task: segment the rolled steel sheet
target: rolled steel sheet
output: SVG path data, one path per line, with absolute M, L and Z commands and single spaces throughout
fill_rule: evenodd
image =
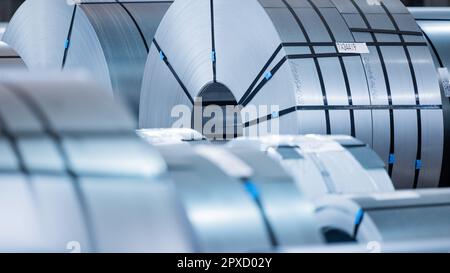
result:
M 342 136 L 311 136 L 272 136 L 256 138 L 242 138 L 232 141 L 230 145 L 237 148 L 249 146 L 253 146 L 281 162 L 282 166 L 293 176 L 299 189 L 310 199 L 315 199 L 328 194 L 362 194 L 394 191 L 393 185 L 386 171 L 383 161 L 366 145 L 352 137 Z
M 399 191 L 392 193 L 381 193 L 347 198 L 333 197 L 327 197 L 317 203 L 316 214 L 322 229 L 328 235 L 327 239 L 334 242 L 345 241 L 355 241 L 360 243 L 375 242 L 381 243 L 386 242 L 395 242 L 399 243 L 408 241 L 423 242 L 440 240 L 445 241 L 450 239 L 450 221 L 448 216 L 450 212 L 450 192 L 445 189 L 439 190 L 430 189 L 414 191 Z M 346 236 L 337 237 L 340 232 Z
M 0 251 L 19 252 L 182 252 L 195 250 L 189 223 L 171 183 L 162 177 L 168 169 L 159 154 L 134 134 L 135 120 L 127 110 L 81 76 L 53 74 L 32 77 L 22 74 L 4 79 L 0 83 L 0 176 Z
M 236 150 L 230 151 L 223 147 L 211 145 L 201 145 L 193 146 L 180 144 L 157 146 L 168 163 L 171 177 L 174 181 L 193 227 L 200 250 L 208 252 L 213 251 L 271 251 L 278 247 L 319 244 L 323 242 L 311 214 L 314 210 L 310 203 L 306 202 L 290 178 L 277 163 L 257 150 Z
M 243 106 L 241 114 L 254 107 L 277 105 L 279 110 L 259 114 L 255 117 L 242 115 L 245 136 L 270 125 L 269 121 L 278 120 L 280 134 L 338 134 L 351 135 L 370 145 L 384 161 L 397 188 L 438 187 L 440 177 L 444 141 L 442 101 L 438 79 L 426 41 L 413 18 L 399 0 L 378 1 L 348 0 L 339 1 L 297 0 L 288 1 L 278 0 L 187 0 L 174 3 L 163 18 L 149 52 L 141 93 L 140 128 L 171 127 L 176 120 L 171 114 L 174 106 L 182 104 L 191 108 L 200 94 L 209 89 L 220 99 L 220 93 L 229 98 L 234 97 L 235 104 Z
M 418 24 L 422 30 L 429 46 L 430 51 L 432 54 L 436 68 L 440 77 L 440 84 L 443 100 L 444 121 L 445 135 L 446 142 L 444 144 L 444 158 L 443 162 L 450 162 L 450 143 L 446 140 L 450 139 L 450 82 L 449 78 L 450 56 L 450 8 L 439 7 L 441 8 L 411 8 L 409 9 Z M 450 187 L 450 168 L 443 166 L 441 176 L 441 186 Z
M 26 69 L 26 67 L 23 61 L 19 55 L 9 46 L 5 43 L 0 41 L 0 70 L 4 70 L 8 69 L 9 70 Z
M 26 0 L 13 17 L 3 38 L 22 56 L 24 61 L 31 70 L 56 69 L 72 70 L 83 69 L 89 71 L 93 78 L 116 96 L 123 97 L 137 116 L 138 111 L 142 76 L 149 47 L 159 22 L 172 1 L 159 1 L 149 0 L 137 1 L 87 0 L 78 1 L 50 0 Z

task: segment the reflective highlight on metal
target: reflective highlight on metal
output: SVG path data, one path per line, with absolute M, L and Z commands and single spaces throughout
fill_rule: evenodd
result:
M 2 220 L 0 227 L 0 252 L 69 252 L 73 246 L 82 252 L 166 252 L 193 251 L 192 233 L 186 216 L 176 196 L 173 184 L 160 176 L 166 173 L 166 166 L 160 155 L 134 134 L 135 123 L 133 118 L 123 106 L 117 104 L 108 96 L 81 77 L 47 73 L 30 78 L 22 73 L 15 78 L 2 79 L 0 85 L 0 212 Z
M 359 243 L 376 242 L 382 243 L 387 242 L 399 243 L 411 241 L 419 244 L 438 240 L 447 241 L 450 237 L 450 221 L 448 217 L 450 210 L 450 191 L 446 189 L 436 190 L 401 191 L 391 193 L 382 193 L 346 198 L 342 198 L 335 196 L 329 196 L 318 202 L 316 212 L 318 220 L 324 233 L 334 231 L 340 231 Z
M 170 127 L 175 121 L 171 116 L 172 107 L 180 104 L 190 106 L 205 86 L 216 82 L 228 88 L 243 108 L 242 113 L 256 106 L 279 106 L 280 112 L 260 114 L 254 117 L 243 115 L 244 135 L 268 125 L 272 119 L 279 120 L 280 134 L 336 134 L 351 135 L 370 145 L 378 154 L 387 166 L 397 189 L 438 187 L 441 172 L 444 138 L 442 101 L 439 82 L 425 38 L 407 9 L 397 0 L 368 2 L 361 0 L 289 0 L 187 0 L 175 2 L 163 18 L 149 52 L 141 93 L 140 128 Z
M 66 1 L 58 0 L 27 0 L 18 10 L 11 21 L 3 39 L 7 42 L 22 56 L 24 61 L 32 71 L 36 70 L 47 69 L 72 71 L 81 69 L 89 71 L 92 77 L 106 89 L 125 100 L 137 116 L 138 110 L 142 77 L 149 46 L 160 20 L 173 1 L 148 0 L 138 1 L 97 1 L 90 0 L 76 1 L 77 4 L 68 5 Z
M 394 191 L 393 185 L 385 169 L 385 165 L 377 155 L 365 144 L 351 137 L 343 136 L 271 136 L 256 138 L 244 138 L 233 141 L 229 144 L 235 148 L 253 147 L 281 162 L 282 166 L 294 177 L 297 187 L 310 199 L 315 199 L 328 194 L 362 194 Z
M 198 132 L 192 129 L 184 128 L 168 128 L 166 129 L 147 129 L 137 130 L 138 135 L 149 143 L 153 145 L 165 145 L 185 143 L 194 144 L 199 144 L 208 142 L 206 138 Z

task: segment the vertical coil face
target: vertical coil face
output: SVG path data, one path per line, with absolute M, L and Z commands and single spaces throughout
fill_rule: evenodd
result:
M 85 0 L 69 5 L 66 1 L 54 0 L 28 0 L 19 9 L 13 18 L 3 39 L 20 53 L 30 70 L 48 69 L 57 70 L 87 70 L 97 82 L 115 95 L 125 100 L 130 108 L 137 114 L 138 110 L 142 77 L 149 46 L 161 19 L 173 1 L 155 1 L 151 0 L 137 1 L 99 1 Z
M 166 172 L 165 162 L 158 154 L 134 134 L 135 120 L 123 106 L 115 103 L 111 97 L 105 96 L 101 90 L 74 75 L 63 76 L 58 74 L 45 79 L 44 75 L 29 78 L 23 75 L 13 78 L 3 79 L 0 84 L 0 173 L 2 224 L 0 228 L 0 251 L 47 252 L 65 252 L 70 245 L 80 246 L 82 252 L 117 252 L 192 251 L 191 239 L 187 221 L 170 184 L 159 177 Z M 172 227 L 169 232 L 167 225 Z
M 267 126 L 273 120 L 279 121 L 279 133 L 284 134 L 338 134 L 351 135 L 371 145 L 385 163 L 397 188 L 437 187 L 440 179 L 444 141 L 442 100 L 438 79 L 430 53 L 421 31 L 406 8 L 397 0 L 382 1 L 348 0 L 341 1 L 321 0 L 191 0 L 174 3 L 163 18 L 149 52 L 141 94 L 140 127 L 152 128 L 169 127 L 176 121 L 171 117 L 173 107 L 180 104 L 192 107 L 203 87 L 216 82 L 228 88 L 244 111 L 252 107 L 276 105 L 280 110 L 251 117 L 243 116 L 244 135 L 248 135 L 256 128 Z

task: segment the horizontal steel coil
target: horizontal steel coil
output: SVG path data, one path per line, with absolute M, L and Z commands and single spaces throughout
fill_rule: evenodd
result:
M 254 107 L 277 105 L 278 110 L 261 113 L 252 117 L 242 114 L 243 134 L 248 135 L 255 129 L 270 128 L 273 120 L 278 121 L 280 134 L 341 134 L 353 136 L 370 145 L 384 161 L 397 188 L 438 187 L 440 178 L 444 143 L 444 118 L 439 82 L 425 38 L 407 9 L 397 0 L 376 1 L 350 0 L 259 0 L 188 0 L 174 2 L 161 22 L 149 52 L 141 93 L 140 128 L 170 127 L 177 121 L 172 112 L 175 106 L 182 104 L 192 109 L 199 97 L 205 97 L 201 105 L 240 105 L 244 114 Z

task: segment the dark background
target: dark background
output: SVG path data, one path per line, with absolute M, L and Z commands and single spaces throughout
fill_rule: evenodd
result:
M 9 20 L 16 10 L 24 0 L 0 0 L 0 22 L 5 22 L 9 21 Z M 450 6 L 450 0 L 401 0 L 408 6 Z M 64 0 L 59 0 L 62 1 L 66 1 Z

